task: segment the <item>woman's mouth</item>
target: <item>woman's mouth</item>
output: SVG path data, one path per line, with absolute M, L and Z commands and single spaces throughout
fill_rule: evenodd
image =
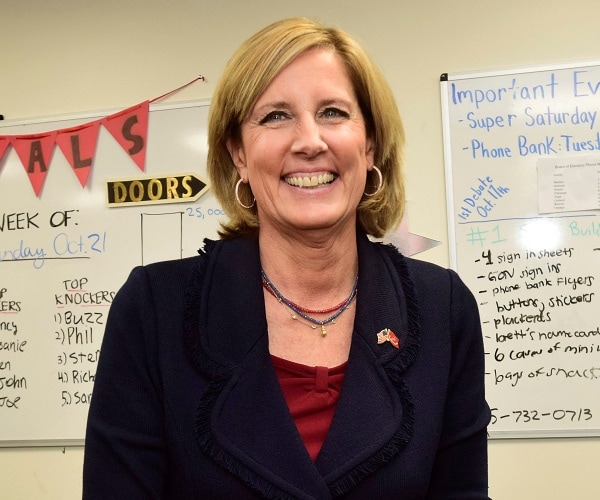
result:
M 334 174 L 330 173 L 325 173 L 323 174 L 315 175 L 291 176 L 285 177 L 284 180 L 289 185 L 302 188 L 311 188 L 320 186 L 330 184 L 335 178 Z

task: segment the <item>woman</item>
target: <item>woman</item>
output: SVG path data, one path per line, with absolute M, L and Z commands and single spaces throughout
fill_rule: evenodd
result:
M 270 25 L 246 41 L 228 63 L 210 106 L 208 171 L 217 197 L 229 218 L 218 241 L 207 241 L 201 256 L 135 269 L 113 303 L 105 334 L 88 422 L 84 476 L 84 498 L 369 498 L 487 498 L 486 429 L 490 413 L 484 399 L 484 365 L 481 333 L 475 300 L 454 272 L 403 257 L 393 247 L 371 242 L 399 223 L 405 203 L 401 163 L 403 131 L 391 90 L 359 46 L 343 32 L 305 19 L 290 19 Z

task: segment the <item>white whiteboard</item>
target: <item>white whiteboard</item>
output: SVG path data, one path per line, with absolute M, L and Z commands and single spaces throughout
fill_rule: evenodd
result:
M 210 190 L 195 202 L 107 208 L 105 186 L 108 179 L 140 178 L 140 170 L 108 132 L 101 126 L 92 170 L 86 189 L 82 187 L 58 148 L 54 152 L 43 190 L 37 199 L 14 149 L 9 148 L 0 162 L 0 216 L 4 222 L 0 235 L 0 446 L 62 445 L 81 444 L 84 438 L 87 414 L 106 317 L 112 298 L 134 266 L 160 260 L 195 255 L 205 237 L 215 238 L 221 211 Z M 145 177 L 193 173 L 208 183 L 206 173 L 208 101 L 151 106 L 148 127 Z M 0 135 L 29 134 L 65 128 L 95 120 L 115 111 L 21 122 L 0 122 Z
M 491 437 L 550 437 L 600 434 L 600 210 L 600 66 L 596 62 L 443 76 L 441 84 L 451 262 L 478 299 L 482 321 L 486 356 L 486 395 L 493 414 L 489 429 Z

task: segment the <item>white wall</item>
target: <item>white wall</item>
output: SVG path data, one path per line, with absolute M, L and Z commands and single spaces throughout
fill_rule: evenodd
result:
M 388 77 L 397 98 L 407 128 L 408 206 L 411 231 L 445 243 L 420 257 L 444 265 L 448 264 L 443 156 L 439 91 L 439 74 L 570 61 L 600 59 L 600 3 L 596 0 L 506 0 L 502 2 L 487 0 L 371 0 L 367 1 L 337 0 L 1 0 L 0 7 L 0 112 L 8 120 L 124 107 L 158 96 L 202 74 L 208 83 L 196 83 L 171 100 L 209 98 L 225 62 L 238 44 L 260 27 L 283 16 L 306 15 L 339 25 L 360 39 Z M 490 495 L 496 499 L 531 499 L 597 498 L 596 477 L 600 454 L 600 440 L 589 438 L 572 439 L 491 441 L 490 446 Z M 0 497 L 7 499 L 73 499 L 81 497 L 81 469 L 83 454 L 82 448 L 0 449 Z

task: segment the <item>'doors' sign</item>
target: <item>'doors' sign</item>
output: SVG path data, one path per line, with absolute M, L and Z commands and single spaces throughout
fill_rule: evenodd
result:
M 117 207 L 133 205 L 185 202 L 195 201 L 210 188 L 208 184 L 193 174 L 178 175 L 161 177 L 153 177 L 147 176 L 143 177 L 106 181 L 106 199 L 109 207 Z

